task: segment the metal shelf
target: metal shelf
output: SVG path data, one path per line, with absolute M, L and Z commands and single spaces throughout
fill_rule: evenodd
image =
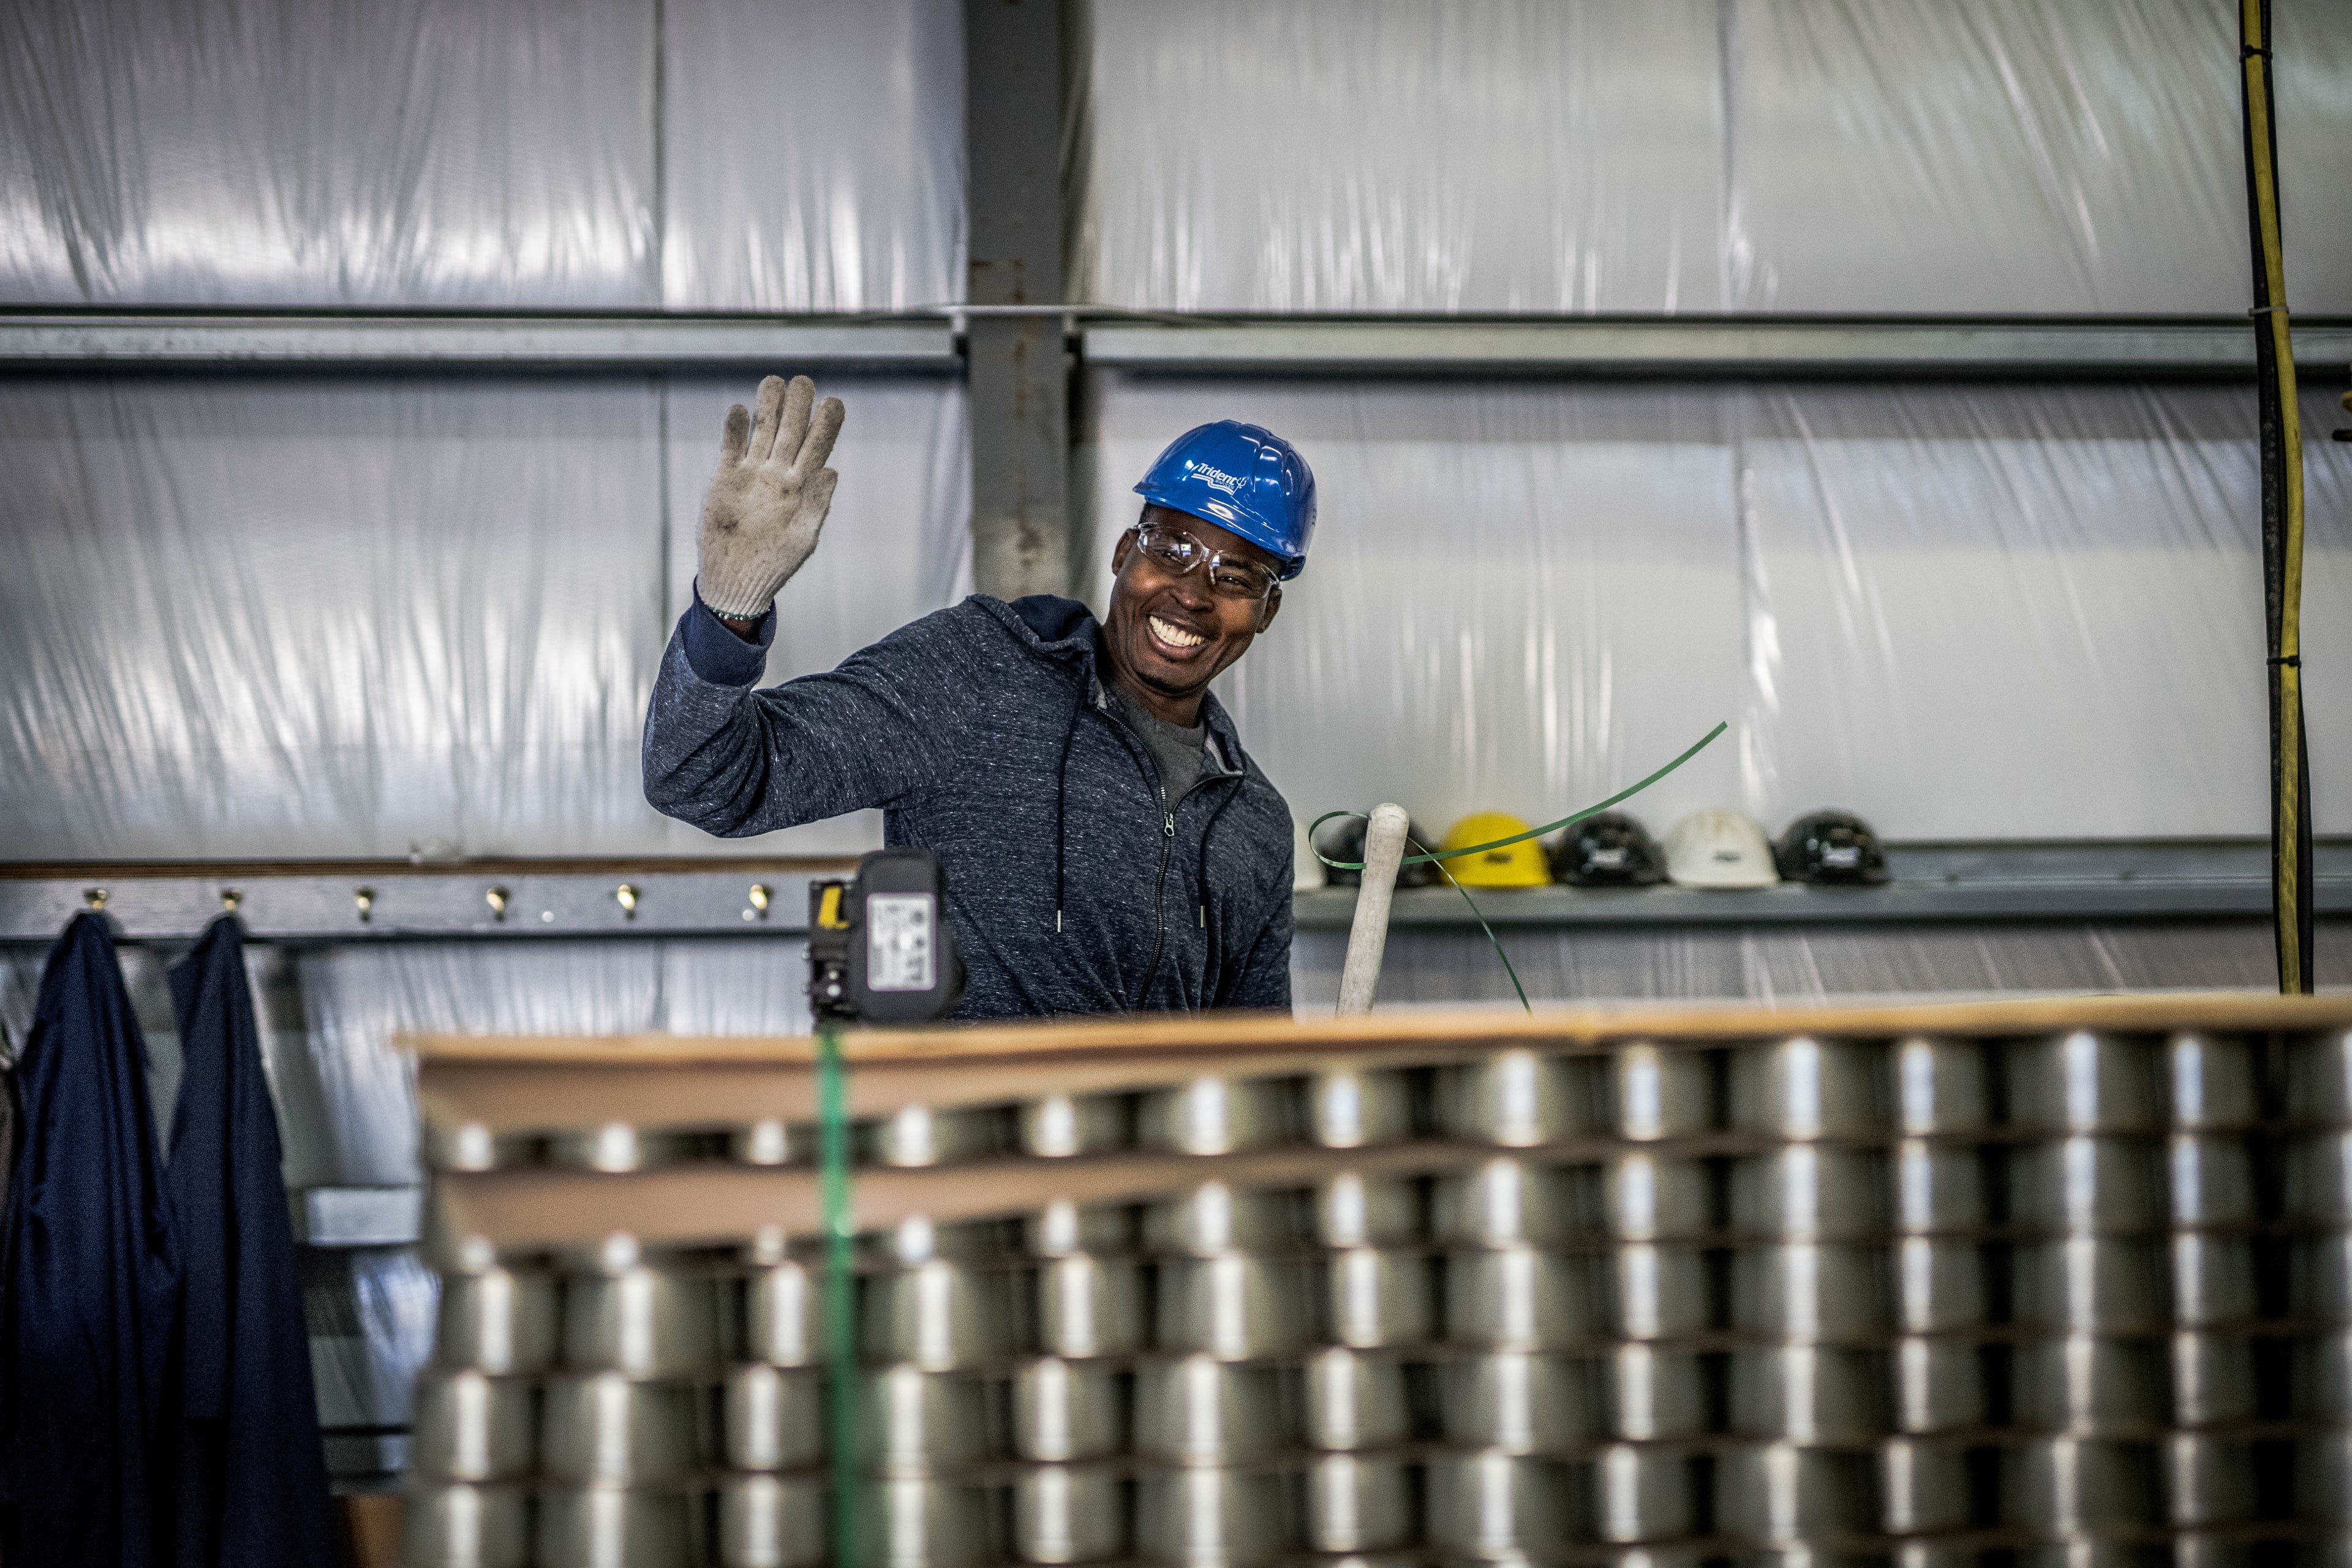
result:
M 220 912 L 232 891 L 250 935 L 262 941 L 347 942 L 439 938 L 656 937 L 804 933 L 810 879 L 847 874 L 855 861 L 519 861 L 421 867 L 392 862 L 0 868 L 0 942 L 47 942 L 103 888 L 106 910 L 125 940 L 187 941 Z M 1832 889 L 1788 885 L 1753 890 L 1546 889 L 1479 891 L 1479 909 L 1495 925 L 1591 927 L 2269 918 L 2268 846 L 2258 840 L 2046 844 L 1910 844 L 1889 847 L 1893 881 L 1875 888 Z M 2322 918 L 2352 917 L 2352 839 L 2316 846 L 2314 907 Z M 1471 911 L 1450 888 L 1402 889 L 1391 917 L 1398 927 L 1471 926 Z M 1353 916 L 1354 890 L 1331 889 L 1298 894 L 1294 907 L 1300 930 L 1344 930 Z

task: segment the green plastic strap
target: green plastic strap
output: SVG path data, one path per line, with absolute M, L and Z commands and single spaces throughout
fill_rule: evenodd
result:
M 1655 784 L 1693 758 L 1727 729 L 1727 721 L 1722 721 L 1672 762 L 1633 785 L 1594 805 L 1556 821 L 1504 838 L 1452 850 L 1410 854 L 1402 858 L 1401 865 L 1429 864 L 1473 855 L 1537 838 L 1607 810 Z M 1328 812 L 1316 819 L 1307 829 L 1311 847 L 1314 833 L 1325 823 L 1342 816 L 1370 817 L 1368 813 L 1342 809 Z M 1339 860 L 1313 851 L 1320 862 L 1332 869 L 1361 871 L 1365 863 Z
M 836 1568 L 855 1568 L 861 1559 L 858 1544 L 860 1515 L 857 1482 L 859 1364 L 855 1294 L 855 1223 L 850 1205 L 850 1129 L 838 1025 L 829 1021 L 819 1024 L 816 1035 L 819 1097 L 821 1198 L 826 1239 L 825 1311 L 830 1363 L 828 1397 L 830 1413 L 835 1553 Z

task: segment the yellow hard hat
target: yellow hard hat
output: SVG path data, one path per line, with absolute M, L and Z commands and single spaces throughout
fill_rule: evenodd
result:
M 1438 863 L 1461 885 L 1473 888 L 1523 888 L 1547 886 L 1552 882 L 1542 847 L 1536 839 L 1528 838 L 1508 846 Z M 1471 813 L 1454 824 L 1438 848 L 1454 850 L 1528 832 L 1532 825 L 1521 818 L 1501 812 Z

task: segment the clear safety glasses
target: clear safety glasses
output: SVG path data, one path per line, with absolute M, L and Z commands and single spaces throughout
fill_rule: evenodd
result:
M 1172 574 L 1182 575 L 1205 567 L 1212 592 L 1216 597 L 1241 602 L 1263 602 L 1279 583 L 1276 574 L 1256 563 L 1217 552 L 1188 534 L 1146 522 L 1134 530 L 1138 548 L 1152 562 Z

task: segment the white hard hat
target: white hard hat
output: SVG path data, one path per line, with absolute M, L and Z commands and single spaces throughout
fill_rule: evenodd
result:
M 1773 885 L 1780 880 L 1772 851 L 1759 825 L 1746 815 L 1730 809 L 1716 808 L 1696 811 L 1678 821 L 1667 836 L 1664 846 L 1668 878 L 1677 885 L 1702 888 L 1755 888 Z
M 1294 892 L 1321 889 L 1327 885 L 1328 878 L 1325 868 L 1313 851 L 1304 825 L 1294 818 Z

